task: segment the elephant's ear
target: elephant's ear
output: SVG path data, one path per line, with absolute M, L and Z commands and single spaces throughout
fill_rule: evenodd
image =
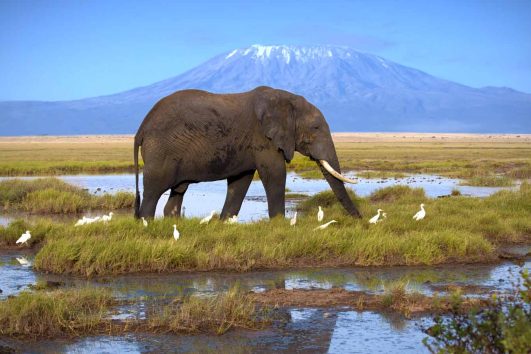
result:
M 286 161 L 290 162 L 293 158 L 295 149 L 295 109 L 290 99 L 279 94 L 268 94 L 260 100 L 256 106 L 256 115 L 260 123 L 262 130 L 267 138 L 271 140 L 283 153 Z

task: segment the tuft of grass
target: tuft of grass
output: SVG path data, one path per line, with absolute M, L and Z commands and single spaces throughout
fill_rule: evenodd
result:
M 31 239 L 27 241 L 28 246 L 32 247 L 33 246 L 39 244 L 49 235 L 53 235 L 57 230 L 62 228 L 61 224 L 58 224 L 46 219 L 41 219 L 36 222 L 31 224 L 24 220 L 18 219 L 6 226 L 0 225 L 0 248 L 8 248 L 17 246 L 15 243 L 18 238 L 27 230 L 31 230 Z
M 460 183 L 462 185 L 474 186 L 497 187 L 507 187 L 513 185 L 513 180 L 506 176 L 495 176 L 490 175 L 486 176 L 476 176 L 468 179 Z
M 16 210 L 21 210 L 32 213 L 53 213 L 57 214 L 72 213 L 78 213 L 86 210 L 95 209 L 112 210 L 124 208 L 131 208 L 134 204 L 134 195 L 131 193 L 120 192 L 113 195 L 107 194 L 100 196 L 96 196 L 92 195 L 80 187 L 74 186 L 55 178 L 39 178 L 32 180 L 23 180 L 17 179 L 0 181 L 0 202 L 5 210 L 11 211 Z
M 243 294 L 236 286 L 225 293 L 220 293 L 211 297 L 203 297 L 193 296 L 180 300 L 175 301 L 171 304 L 163 307 L 158 313 L 154 313 L 149 316 L 147 326 L 148 330 L 156 332 L 160 331 L 178 333 L 214 332 L 219 335 L 223 334 L 232 328 L 257 329 L 263 328 L 271 323 L 270 310 L 266 307 L 258 308 L 248 294 Z
M 372 202 L 379 203 L 392 203 L 401 200 L 401 201 L 416 202 L 416 203 L 421 202 L 427 199 L 424 190 L 421 188 L 411 188 L 407 186 L 399 185 L 391 186 L 376 190 L 369 197 Z
M 451 192 L 451 196 L 461 196 L 462 194 L 459 189 L 455 188 L 453 188 Z
M 32 338 L 75 336 L 84 335 L 101 331 L 102 326 L 110 324 L 104 319 L 113 301 L 110 291 L 102 288 L 84 288 L 82 289 L 58 290 L 50 292 L 22 292 L 18 296 L 9 298 L 0 302 L 0 335 L 5 336 Z
M 317 212 L 319 206 L 324 208 L 328 208 L 334 206 L 338 204 L 337 198 L 332 191 L 323 191 L 307 199 L 302 201 L 296 209 L 303 212 L 310 213 L 313 211 Z M 347 188 L 347 192 L 350 198 L 358 208 L 362 200 L 358 198 L 352 189 Z

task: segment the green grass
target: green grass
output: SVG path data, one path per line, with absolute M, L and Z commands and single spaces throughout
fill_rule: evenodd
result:
M 0 175 L 7 176 L 38 175 L 53 175 L 87 173 L 104 173 L 133 172 L 133 137 L 119 141 L 114 137 L 99 139 L 80 137 L 67 137 L 59 141 L 49 141 L 45 138 L 37 139 L 37 142 L 13 141 L 0 143 Z
M 81 188 L 74 186 L 55 178 L 40 178 L 33 180 L 23 180 L 17 179 L 0 181 L 0 202 L 5 211 L 14 211 L 19 210 L 34 213 L 49 213 L 53 214 L 76 213 L 91 209 L 112 210 L 124 208 L 131 208 L 134 204 L 134 195 L 131 193 L 119 192 L 113 195 L 107 194 L 99 196 L 94 196 Z
M 531 179 L 531 144 L 517 140 L 489 139 L 464 141 L 460 139 L 403 141 L 397 138 L 393 141 L 375 139 L 371 141 L 337 142 L 336 147 L 341 166 L 345 170 L 371 171 L 361 176 L 368 178 L 372 176 L 392 177 L 405 173 L 428 173 L 468 179 L 472 177 L 499 174 L 512 179 Z M 83 173 L 100 173 L 133 172 L 132 153 L 133 141 L 131 137 L 120 140 L 110 137 L 100 139 L 77 137 L 69 137 L 60 142 L 0 142 L 0 175 L 14 176 L 21 175 L 49 175 Z M 287 168 L 296 172 L 305 172 L 306 178 L 321 178 L 320 172 L 315 162 L 297 153 Z
M 190 296 L 176 299 L 167 305 L 153 304 L 147 308 L 146 319 L 137 320 L 114 321 L 109 318 L 120 302 L 113 298 L 111 289 L 86 287 L 77 289 L 25 291 L 0 302 L 0 336 L 36 339 L 70 337 L 95 334 L 120 334 L 137 331 L 149 332 L 196 333 L 201 332 L 214 333 L 220 335 L 233 328 L 256 329 L 264 328 L 271 323 L 272 313 L 269 307 L 257 307 L 249 296 L 235 287 L 211 297 Z
M 0 225 L 0 248 L 8 248 L 16 246 L 15 241 L 27 230 L 31 230 L 31 239 L 27 241 L 29 247 L 40 244 L 46 237 L 54 234 L 64 226 L 62 225 L 43 218 L 31 224 L 23 220 L 16 220 L 12 222 L 7 226 Z
M 256 329 L 263 328 L 271 323 L 270 312 L 268 308 L 258 308 L 247 294 L 243 294 L 236 286 L 225 293 L 220 293 L 211 297 L 203 297 L 193 296 L 185 298 L 163 307 L 161 311 L 150 315 L 147 326 L 148 330 L 154 332 L 192 333 L 205 332 L 212 332 L 220 335 L 225 333 L 232 328 Z
M 490 175 L 486 176 L 476 176 L 468 179 L 462 182 L 461 185 L 475 186 L 498 187 L 507 187 L 513 185 L 513 180 L 506 176 L 497 176 Z
M 504 191 L 487 198 L 457 197 L 432 200 L 425 198 L 422 192 L 404 187 L 389 188 L 366 199 L 355 199 L 365 216 L 362 221 L 347 217 L 330 192 L 322 193 L 302 203 L 297 226 L 289 227 L 289 221 L 281 218 L 249 224 L 227 225 L 216 221 L 200 226 L 197 219 L 160 219 L 154 221 L 145 229 L 140 222 L 128 217 L 117 218 L 108 224 L 93 224 L 77 228 L 67 225 L 55 225 L 44 237 L 45 241 L 35 260 L 35 269 L 43 271 L 78 274 L 87 276 L 139 272 L 162 272 L 223 270 L 242 271 L 307 266 L 350 266 L 411 265 L 459 262 L 482 262 L 496 259 L 495 247 L 498 243 L 515 242 L 529 242 L 531 233 L 531 188 L 524 183 L 518 191 Z M 312 231 L 318 224 L 315 217 L 318 205 L 325 206 L 325 221 L 334 219 L 339 222 L 322 231 Z M 369 225 L 367 219 L 376 213 L 378 207 L 387 212 L 387 219 L 376 225 Z M 412 220 L 412 215 L 418 211 L 420 201 L 426 204 L 427 218 L 419 222 Z M 176 224 L 182 236 L 177 242 L 172 239 L 172 223 Z
M 103 324 L 110 324 L 104 319 L 113 301 L 110 291 L 100 288 L 84 288 L 82 289 L 58 290 L 50 292 L 22 292 L 18 296 L 9 298 L 0 302 L 0 335 L 5 336 L 32 338 L 75 336 L 84 335 L 101 331 Z

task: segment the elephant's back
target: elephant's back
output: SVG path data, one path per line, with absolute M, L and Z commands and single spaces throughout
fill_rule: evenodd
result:
M 244 105 L 246 93 L 238 94 L 216 94 L 200 90 L 181 90 L 163 98 L 156 103 L 146 116 L 138 130 L 137 135 L 145 136 L 151 132 L 164 131 L 168 131 L 174 129 L 184 129 L 203 124 L 215 124 L 220 121 L 226 121 L 239 115 Z
M 175 151 L 198 150 L 208 156 L 216 154 L 216 146 L 219 139 L 229 142 L 246 140 L 247 132 L 241 129 L 243 124 L 251 126 L 252 121 L 248 119 L 250 106 L 245 94 L 215 94 L 199 90 L 182 90 L 159 100 L 145 118 L 137 133 L 136 138 L 145 151 L 167 152 L 171 154 Z

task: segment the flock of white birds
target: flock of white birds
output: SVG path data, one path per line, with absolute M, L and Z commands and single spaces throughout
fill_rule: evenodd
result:
M 76 222 L 75 226 L 90 224 L 96 222 L 103 222 L 105 223 L 112 220 L 113 212 L 110 212 L 108 215 L 98 216 L 90 218 L 84 216 Z M 384 220 L 388 216 L 382 209 L 378 209 L 376 215 L 369 219 L 369 224 L 375 224 Z M 27 244 L 31 237 L 30 230 L 25 231 L 16 242 L 16 244 Z M 414 220 L 419 221 L 425 218 L 426 214 L 426 210 L 424 208 L 424 203 L 420 204 L 420 209 L 413 217 Z M 200 224 L 208 224 L 217 213 L 214 209 L 209 215 L 202 219 L 201 218 Z M 332 224 L 337 222 L 336 220 L 332 220 L 315 228 L 314 231 L 319 230 L 323 230 Z M 317 221 L 322 222 L 324 218 L 324 210 L 319 205 L 317 215 Z M 180 233 L 177 229 L 176 223 L 173 226 L 173 238 L 177 241 L 180 237 Z M 224 224 L 233 224 L 238 222 L 238 217 L 235 215 L 226 220 Z M 290 221 L 290 226 L 295 226 L 297 222 L 297 213 L 296 211 Z M 143 217 L 141 217 L 144 228 L 148 226 L 148 221 Z
M 103 222 L 105 223 L 112 220 L 112 216 L 115 214 L 111 211 L 108 215 L 98 216 L 91 218 L 84 216 L 76 222 L 75 227 L 83 225 L 85 225 L 97 222 Z

